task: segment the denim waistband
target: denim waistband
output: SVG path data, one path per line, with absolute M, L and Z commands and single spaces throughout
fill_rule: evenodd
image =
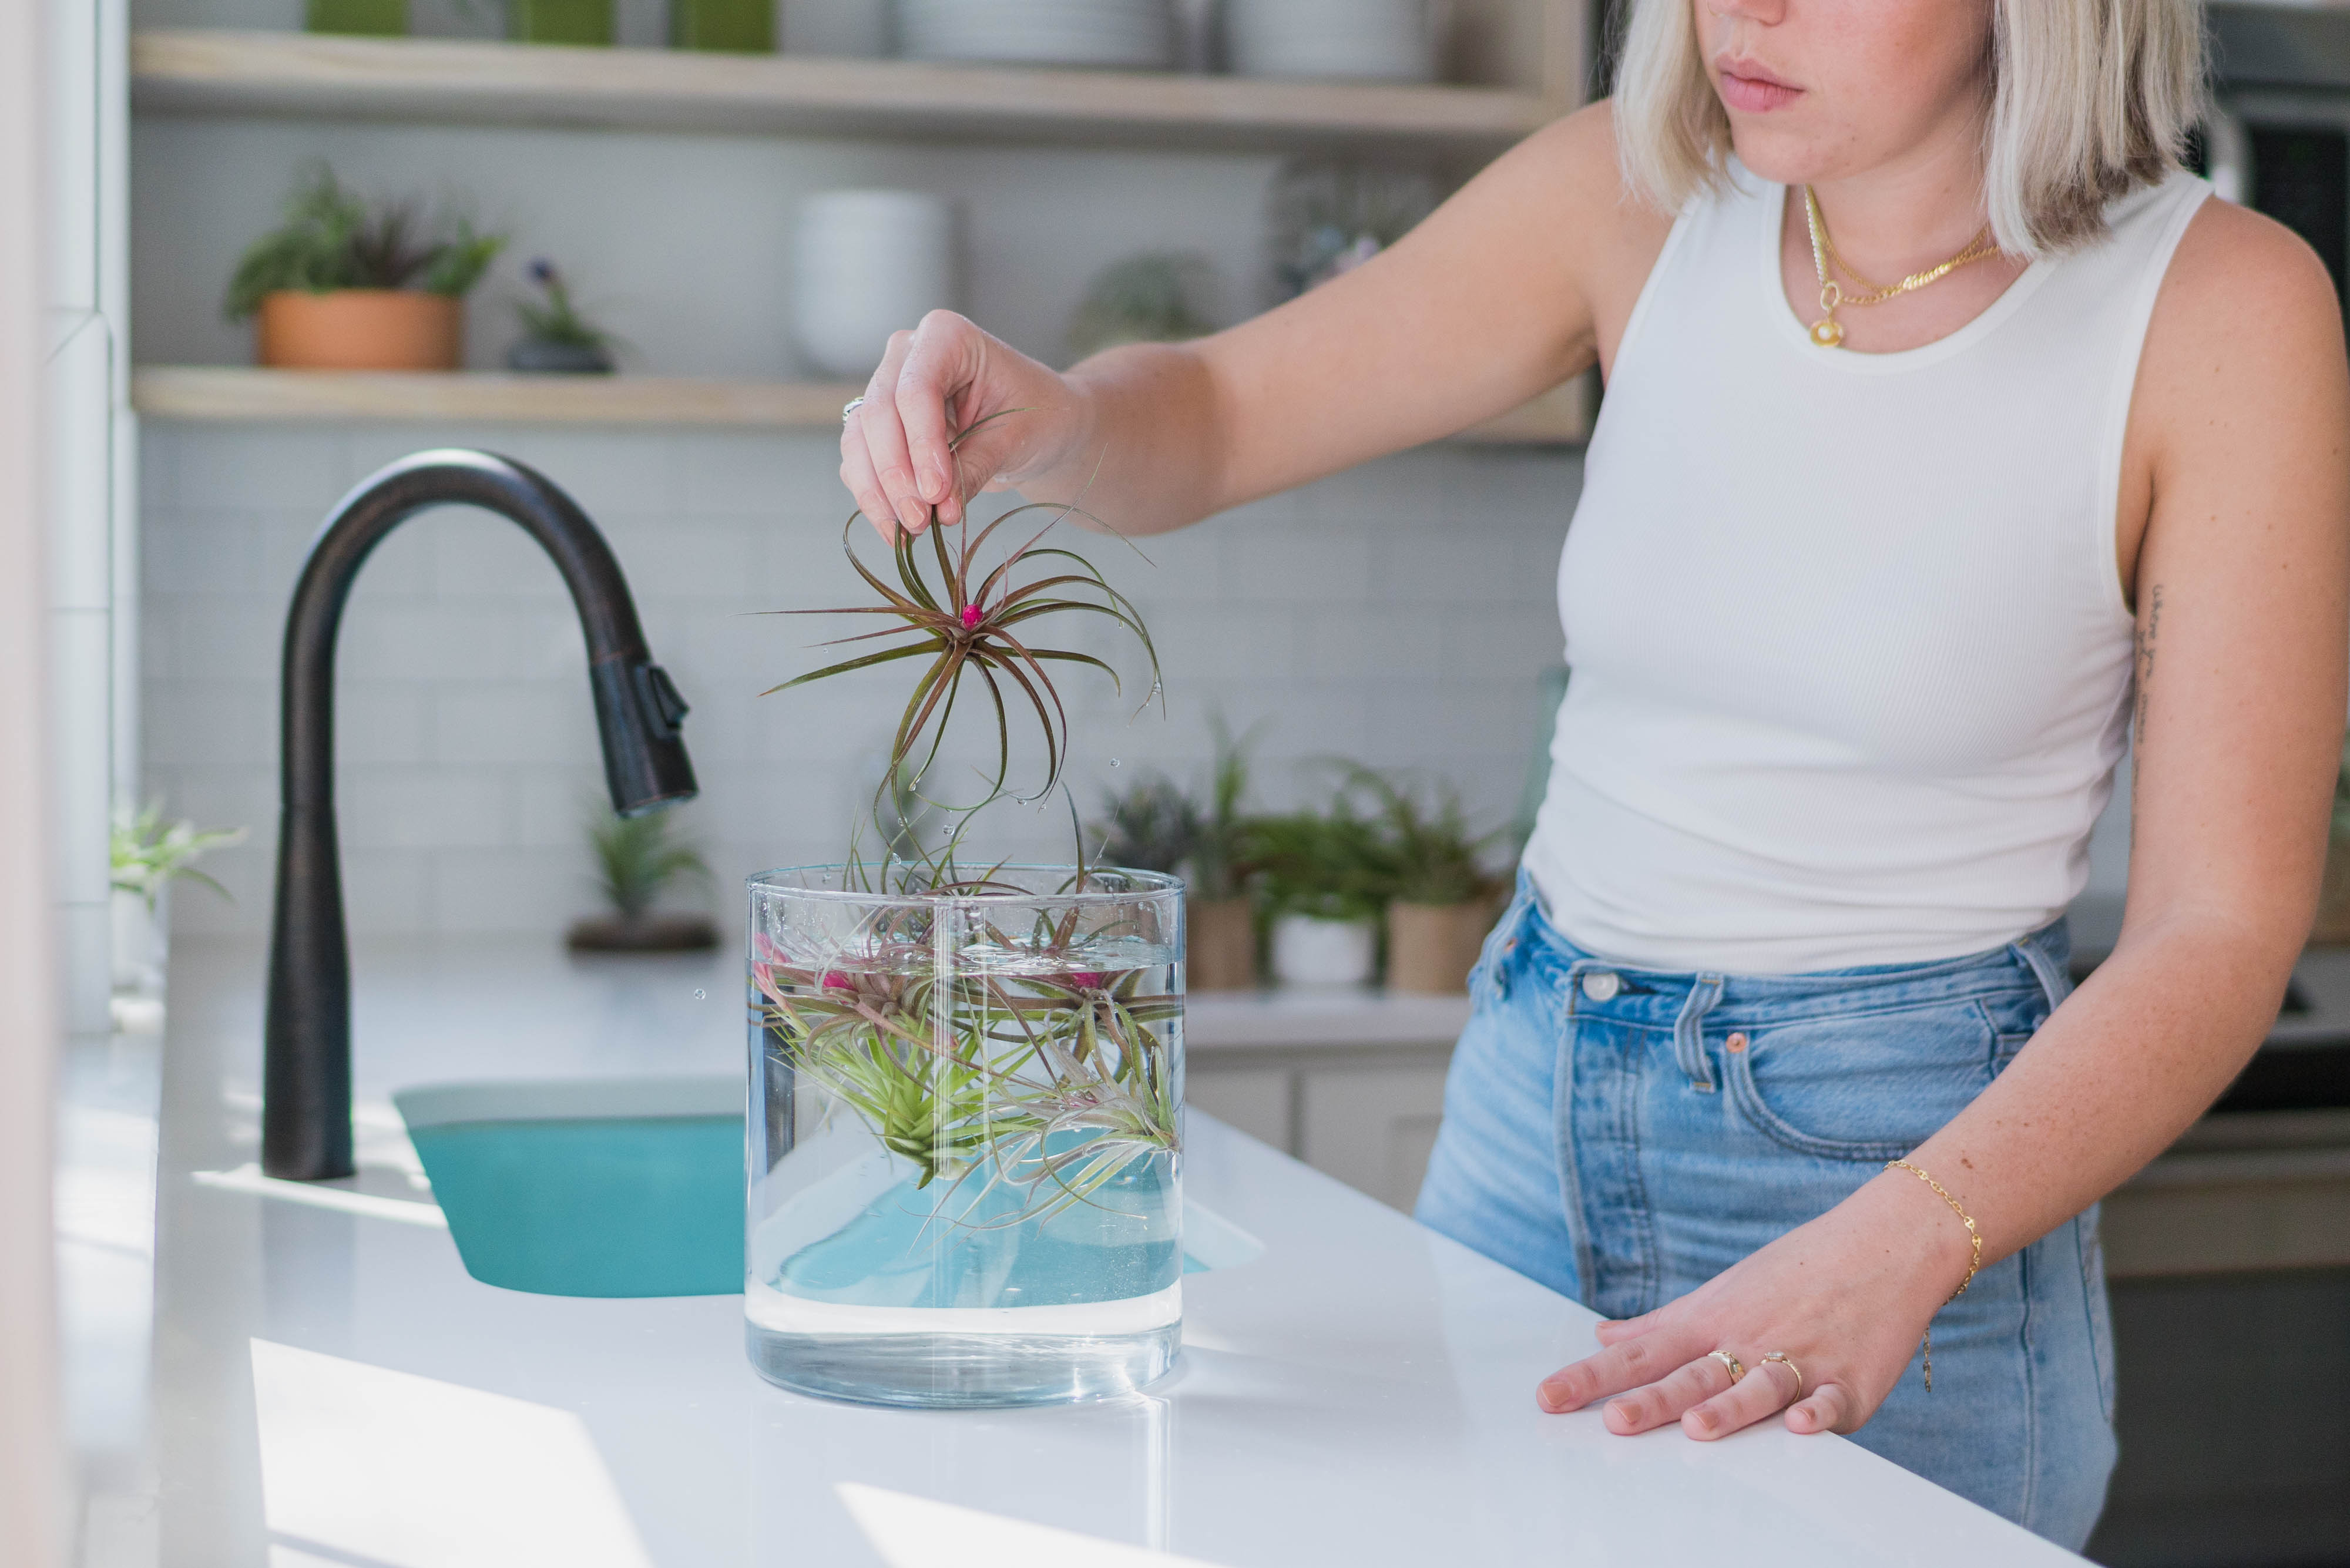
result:
M 1669 1027 L 1685 1019 L 1694 995 L 1711 1026 L 1860 1012 L 2037 989 L 2054 1008 L 2071 992 L 2069 929 L 2064 918 L 1997 948 L 1947 959 L 1785 974 L 1662 971 L 1620 962 L 1582 950 L 1549 924 L 1523 873 L 1517 896 L 1494 935 L 1494 949 L 1539 982 L 1573 990 L 1567 1002 L 1577 1014 Z

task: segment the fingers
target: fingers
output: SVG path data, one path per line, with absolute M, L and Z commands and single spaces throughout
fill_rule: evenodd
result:
M 1841 1386 L 1831 1384 L 1822 1386 L 1786 1409 L 1785 1422 L 1789 1429 L 1799 1434 L 1847 1430 L 1846 1423 L 1854 1407 L 1852 1399 Z
M 1718 1359 L 1708 1355 L 1681 1366 L 1659 1381 L 1608 1400 L 1602 1417 L 1608 1429 L 1619 1435 L 1632 1435 L 1670 1423 L 1693 1407 L 1733 1392 L 1729 1369 Z
M 1626 1320 L 1603 1320 L 1595 1326 L 1595 1335 L 1602 1345 L 1610 1345 L 1648 1332 L 1655 1325 L 1666 1309 L 1661 1308 Z
M 889 522 L 910 533 L 918 533 L 929 522 L 930 505 L 919 494 L 896 391 L 902 367 L 910 351 L 915 334 L 904 330 L 892 334 L 883 359 L 868 384 L 865 401 L 844 427 L 844 480 L 847 478 L 846 459 L 850 445 L 861 441 L 869 472 L 868 490 L 875 493 L 859 496 L 859 504 L 887 539 L 894 539 Z
M 1764 1362 L 1749 1369 L 1747 1376 L 1727 1389 L 1679 1413 L 1682 1428 L 1692 1439 L 1711 1440 L 1740 1429 L 1785 1407 L 1797 1395 L 1795 1373 L 1782 1362 Z
M 1537 1399 L 1542 1407 L 1555 1413 L 1575 1409 L 1597 1398 L 1643 1386 L 1689 1364 L 1708 1348 L 1681 1334 L 1660 1332 L 1620 1342 L 1554 1373 L 1538 1386 Z
M 897 412 L 903 431 L 915 490 L 923 504 L 938 508 L 941 521 L 951 524 L 960 520 L 962 497 L 956 483 L 948 405 L 951 391 L 976 379 L 976 366 L 970 363 L 972 334 L 959 332 L 963 319 L 946 311 L 931 311 L 912 337 L 898 373 L 894 390 Z

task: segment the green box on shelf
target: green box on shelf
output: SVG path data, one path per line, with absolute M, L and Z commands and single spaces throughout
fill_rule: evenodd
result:
M 670 10 L 671 44 L 676 48 L 750 53 L 773 53 L 775 47 L 775 0 L 671 0 Z
M 306 0 L 305 26 L 311 33 L 389 36 L 405 36 L 409 31 L 409 0 Z
M 543 44 L 609 47 L 615 42 L 614 0 L 506 0 L 510 38 L 515 41 Z

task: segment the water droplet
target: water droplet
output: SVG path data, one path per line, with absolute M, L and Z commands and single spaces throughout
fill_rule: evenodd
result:
M 706 991 L 702 989 L 696 989 L 692 993 L 693 999 L 697 1001 L 706 1000 Z
M 1108 763 L 1108 766 L 1114 769 L 1120 767 L 1122 765 L 1119 759 L 1115 758 L 1111 758 Z

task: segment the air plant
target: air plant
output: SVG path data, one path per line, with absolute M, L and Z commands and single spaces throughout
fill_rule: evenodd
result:
M 1001 800 L 1040 801 L 1060 786 L 1069 751 L 1069 721 L 1054 667 L 1090 666 L 1124 689 L 1113 666 L 1092 653 L 1041 640 L 1039 623 L 1059 613 L 1102 617 L 1134 638 L 1151 666 L 1150 698 L 1160 695 L 1158 661 L 1140 614 L 1083 556 L 1042 542 L 1056 523 L 1083 514 L 1076 506 L 1031 503 L 983 524 L 932 522 L 927 538 L 898 532 L 889 578 L 867 565 L 855 548 L 861 514 L 849 517 L 843 544 L 853 569 L 881 602 L 813 613 L 879 617 L 892 624 L 823 646 L 900 639 L 838 660 L 771 689 L 776 693 L 856 670 L 916 660 L 920 670 L 894 730 L 888 763 L 868 815 L 881 843 L 877 865 L 861 853 L 862 824 L 851 836 L 846 880 L 905 900 L 868 917 L 854 936 L 814 959 L 790 953 L 760 932 L 753 969 L 772 1056 L 868 1124 L 883 1147 L 911 1168 L 915 1189 L 942 1184 L 934 1214 L 971 1231 L 1040 1220 L 1092 1198 L 1135 1162 L 1179 1147 L 1170 1023 L 1180 1016 L 1180 998 L 1145 990 L 1154 966 L 1111 968 L 1103 952 L 1148 933 L 1082 922 L 1082 908 L 1040 909 L 1022 929 L 983 924 L 972 939 L 976 950 L 1015 956 L 1012 964 L 941 966 L 933 945 L 937 910 L 924 898 L 1027 892 L 999 867 L 966 870 L 958 853 L 974 815 Z M 995 747 L 976 800 L 953 801 L 931 780 L 959 701 L 993 718 Z M 1013 785 L 1014 719 L 1035 722 L 1043 766 L 1024 794 Z M 1015 1213 L 973 1220 L 983 1201 L 1002 1189 L 1020 1195 Z M 1096 888 L 1082 839 L 1065 892 Z
M 889 822 L 903 812 L 899 791 L 957 819 L 941 850 L 919 852 L 908 868 L 907 891 L 969 890 L 978 886 L 956 872 L 954 852 L 972 816 L 1000 799 L 1040 801 L 1059 786 L 1067 753 L 1069 718 L 1049 666 L 1072 663 L 1103 670 L 1122 691 L 1118 671 L 1106 660 L 1078 649 L 1034 645 L 1035 634 L 1019 628 L 1062 613 L 1104 616 L 1132 634 L 1149 661 L 1152 682 L 1144 705 L 1163 693 L 1157 655 L 1139 611 L 1084 556 L 1041 542 L 1055 524 L 1073 516 L 1098 522 L 1072 504 L 1032 503 L 1010 509 L 985 524 L 933 523 L 920 536 L 899 529 L 893 548 L 894 587 L 862 561 L 854 545 L 862 513 L 852 514 L 844 530 L 844 550 L 854 571 L 884 602 L 787 614 L 878 616 L 899 623 L 824 644 L 839 646 L 901 636 L 912 640 L 838 661 L 768 689 L 771 695 L 845 673 L 905 659 L 926 659 L 891 741 L 889 772 L 874 796 L 873 822 L 883 836 L 882 885 L 887 886 L 894 859 Z M 958 701 L 968 685 L 977 684 L 995 722 L 995 762 L 980 799 L 959 805 L 934 794 L 929 779 Z M 1020 794 L 1012 788 L 1012 716 L 1016 711 L 1035 719 L 1044 749 L 1043 775 L 1033 794 Z M 1001 530 L 1017 524 L 1006 537 L 1022 540 L 990 566 L 985 549 Z M 955 447 L 1000 413 L 963 430 L 949 445 Z M 853 836 L 849 863 L 862 865 Z M 937 576 L 924 565 L 925 542 Z

